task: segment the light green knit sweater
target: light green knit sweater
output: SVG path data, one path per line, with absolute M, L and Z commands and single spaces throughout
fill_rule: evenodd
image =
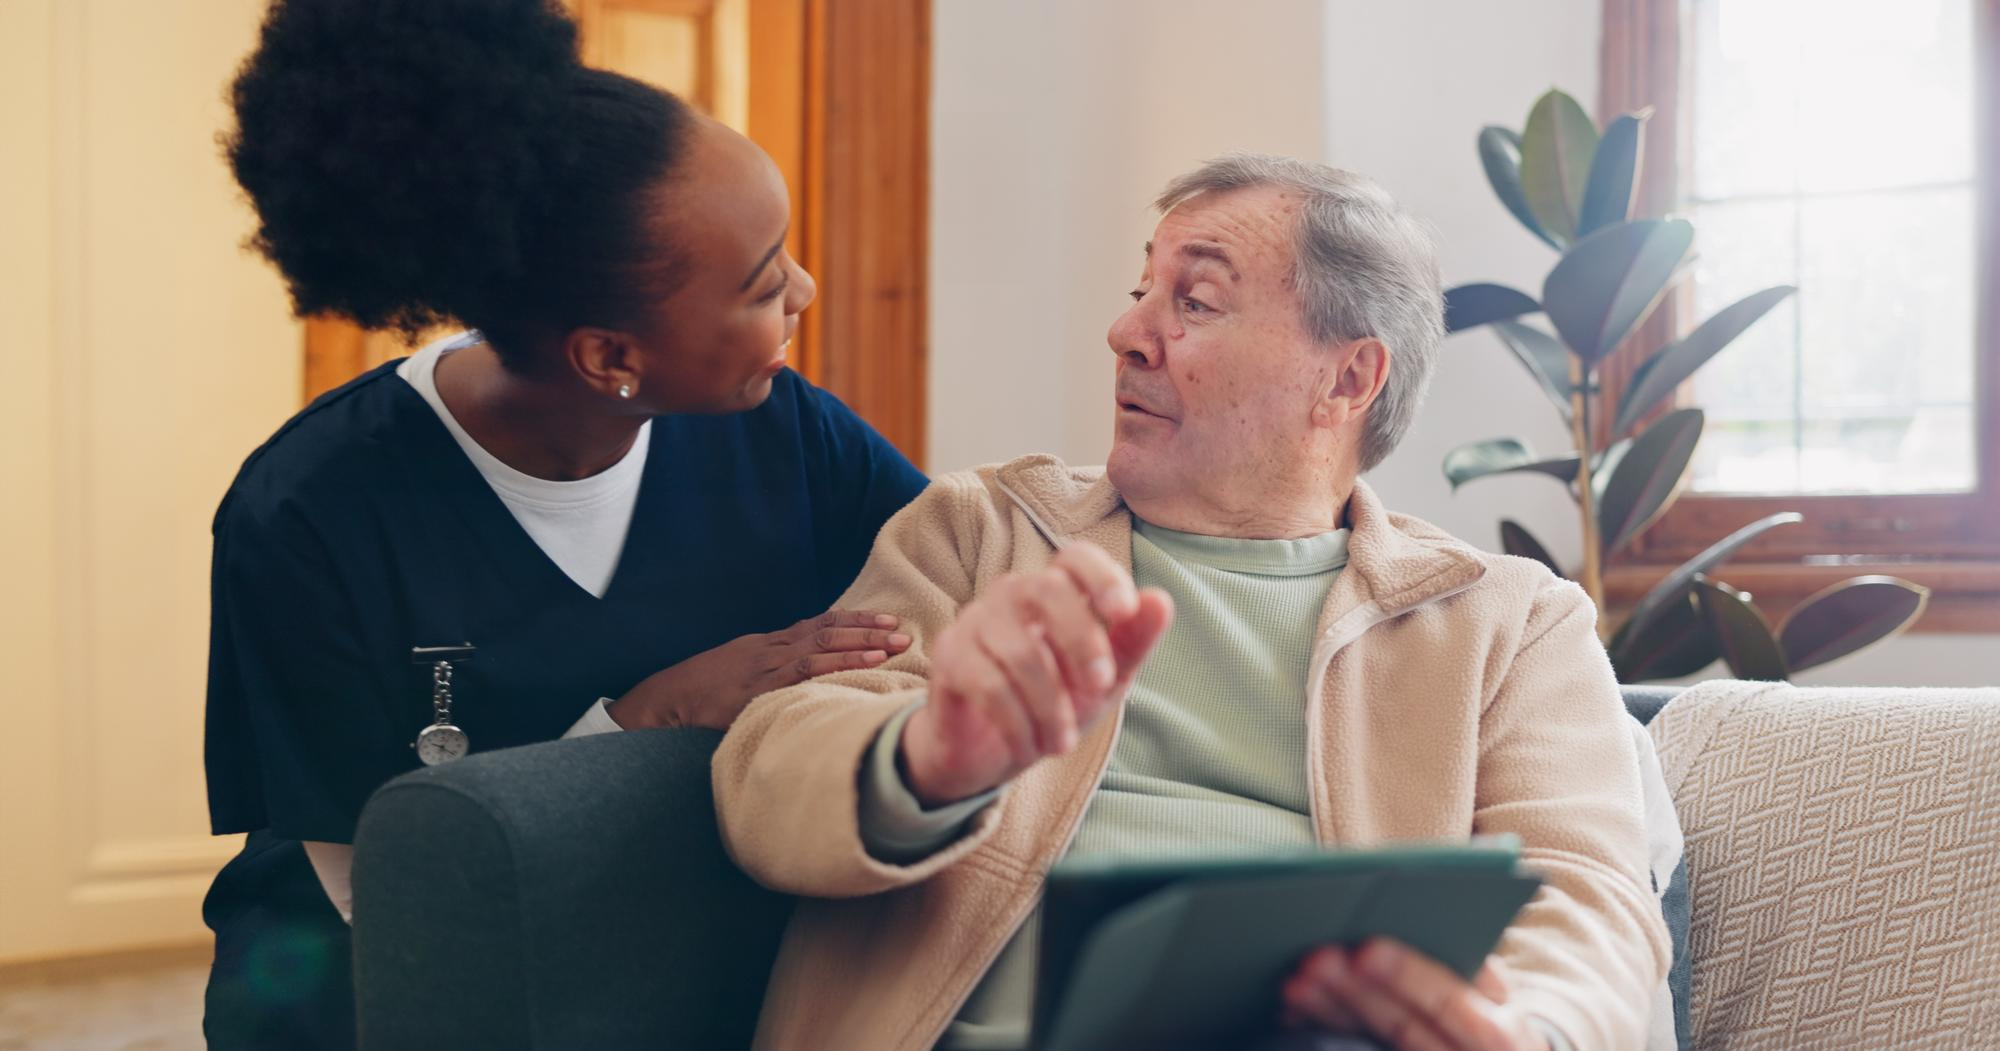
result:
M 1105 775 L 1070 848 L 1069 856 L 1177 854 L 1293 848 L 1314 842 L 1307 792 L 1305 726 L 1306 682 L 1316 622 L 1334 578 L 1346 562 L 1346 530 L 1295 540 L 1249 540 L 1193 535 L 1135 521 L 1132 560 L 1135 583 L 1165 590 L 1175 602 L 1176 620 L 1136 678 L 1119 738 Z M 992 793 L 930 812 L 922 808 L 896 772 L 895 752 L 907 711 L 883 729 L 862 780 L 861 833 L 872 854 L 905 863 L 935 851 L 955 838 Z M 956 1051 L 1024 1047 L 1032 990 L 1037 922 L 1031 918 L 1003 951 L 939 1046 Z

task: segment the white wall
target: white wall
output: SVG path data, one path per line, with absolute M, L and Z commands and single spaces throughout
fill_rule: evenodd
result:
M 1490 279 L 1535 292 L 1556 254 L 1521 228 L 1491 194 L 1476 156 L 1475 136 L 1486 123 L 1520 127 L 1532 102 L 1554 85 L 1591 105 L 1597 89 L 1600 0 L 1515 0 L 1504 5 L 1432 1 L 1392 4 L 1332 0 L 1325 25 L 1328 162 L 1369 174 L 1437 229 L 1446 284 Z M 1559 416 L 1497 340 L 1484 332 L 1448 339 L 1424 409 L 1407 440 L 1369 479 L 1393 506 L 1438 524 L 1484 547 L 1498 548 L 1497 521 L 1514 516 L 1559 554 L 1579 549 L 1578 526 L 1557 482 L 1538 478 L 1490 480 L 1452 494 L 1438 469 L 1445 452 L 1462 442 L 1504 435 L 1517 435 L 1539 450 L 1560 451 L 1569 447 Z M 1447 10 L 1450 30 L 1439 31 Z
M 1491 195 L 1476 158 L 1475 134 L 1486 123 L 1520 126 L 1535 97 L 1557 85 L 1594 107 L 1598 79 L 1600 0 L 1409 0 L 1265 0 L 1222 7 L 1179 0 L 1027 0 L 1005 5 L 943 0 L 936 7 L 933 139 L 930 467 L 938 472 L 1045 450 L 1079 463 L 1100 462 L 1109 442 L 1111 366 L 1103 337 L 1138 269 L 1139 247 L 1154 219 L 1144 204 L 1166 179 L 1216 151 L 1242 147 L 1318 158 L 1371 175 L 1439 230 L 1446 281 L 1497 280 L 1536 290 L 1554 255 L 1519 227 Z M 1452 494 L 1437 468 L 1446 450 L 1466 440 L 1513 434 L 1549 451 L 1568 446 L 1560 422 L 1534 386 L 1491 335 L 1449 340 L 1427 405 L 1405 445 L 1370 477 L 1391 504 L 1494 549 L 1499 517 L 1516 517 L 1564 557 L 1577 551 L 1578 531 L 1568 502 L 1540 479 L 1491 480 Z M 2000 684 L 2000 636 L 1903 637 L 1800 678 L 1824 683 L 1972 685 Z
M 1237 148 L 1312 156 L 1321 150 L 1324 94 L 1318 89 L 1320 0 L 1271 0 L 1227 5 L 1181 0 L 1014 0 L 1008 3 L 939 0 L 934 18 L 930 413 L 929 467 L 942 472 L 1044 450 L 1078 463 L 1102 462 L 1112 433 L 1112 361 L 1104 335 L 1139 275 L 1142 246 L 1156 220 L 1147 204 L 1168 179 L 1212 155 Z

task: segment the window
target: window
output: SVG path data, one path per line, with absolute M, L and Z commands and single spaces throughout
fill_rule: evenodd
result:
M 1691 0 L 1683 95 L 1690 152 L 1682 159 L 1684 207 L 1702 238 L 1692 298 L 1701 318 L 1771 283 L 1794 283 L 1801 291 L 1698 375 L 1693 394 L 1709 420 L 1692 479 L 1694 490 L 1724 494 L 1967 492 L 1976 488 L 1974 369 L 1975 199 L 1971 0 L 1901 0 L 1863 5 L 1802 0 Z
M 1935 589 L 1928 630 L 2000 630 L 2000 281 L 2000 1 L 1981 0 L 1606 0 L 1603 109 L 1607 114 L 1655 106 L 1647 141 L 1645 207 L 1687 215 L 1698 229 L 1693 272 L 1641 338 L 1656 347 L 1748 291 L 1790 283 L 1800 291 L 1704 368 L 1681 396 L 1709 414 L 1686 495 L 1635 547 L 1632 561 L 1611 573 L 1612 600 L 1643 590 L 1660 571 L 1744 523 L 1781 509 L 1804 512 L 1806 524 L 1774 531 L 1732 563 L 1728 578 L 1778 611 L 1834 579 L 1869 571 L 1894 573 Z M 1606 381 L 1617 386 L 1628 373 L 1613 363 Z

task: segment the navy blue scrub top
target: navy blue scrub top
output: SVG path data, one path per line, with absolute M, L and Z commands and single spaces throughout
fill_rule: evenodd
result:
M 420 766 L 410 743 L 433 720 L 429 668 L 411 662 L 411 647 L 473 643 L 477 655 L 456 668 L 452 717 L 477 752 L 558 738 L 600 697 L 617 698 L 648 675 L 745 634 L 775 630 L 828 609 L 857 574 L 881 525 L 920 492 L 927 481 L 900 453 L 839 401 L 787 369 L 763 406 L 737 415 L 656 417 L 628 538 L 609 588 L 600 600 L 575 584 L 527 535 L 421 397 L 389 363 L 316 400 L 247 459 L 215 520 L 206 756 L 212 831 L 253 833 L 246 850 L 218 877 L 204 911 L 218 935 L 218 970 L 211 984 L 211 1030 L 226 956 L 254 951 L 254 932 L 311 911 L 317 925 L 333 913 L 313 880 L 297 841 L 351 842 L 361 806 L 381 783 Z

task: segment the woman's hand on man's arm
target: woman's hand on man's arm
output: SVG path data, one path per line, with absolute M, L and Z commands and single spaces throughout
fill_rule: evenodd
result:
M 776 632 L 742 636 L 653 674 L 604 709 L 624 729 L 691 726 L 726 730 L 745 706 L 756 697 L 831 672 L 876 667 L 911 646 L 910 636 L 897 632 L 901 622 L 894 616 L 872 612 L 834 610 Z

